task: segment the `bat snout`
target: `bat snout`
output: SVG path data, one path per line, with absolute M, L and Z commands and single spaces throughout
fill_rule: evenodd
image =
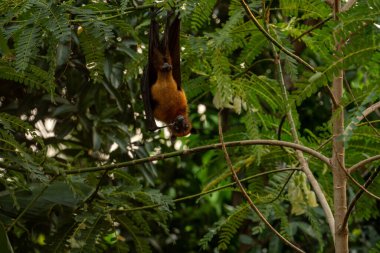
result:
M 191 130 L 191 125 L 189 121 L 182 115 L 178 115 L 171 125 L 170 129 L 171 128 L 173 135 L 180 137 L 181 136 L 185 136 L 189 134 Z
M 172 69 L 172 65 L 168 64 L 170 63 L 165 62 L 161 67 L 161 71 L 166 72 L 173 70 Z

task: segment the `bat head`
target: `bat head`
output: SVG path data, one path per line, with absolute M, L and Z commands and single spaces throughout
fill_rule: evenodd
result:
M 191 124 L 187 117 L 186 117 L 183 115 L 178 115 L 175 119 L 170 125 L 169 127 L 173 135 L 177 137 L 185 136 L 189 134 L 191 130 Z

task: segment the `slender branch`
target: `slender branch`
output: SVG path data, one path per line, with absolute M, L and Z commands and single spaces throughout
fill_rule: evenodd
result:
M 376 155 L 372 157 L 370 157 L 357 163 L 349 168 L 348 171 L 350 174 L 363 167 L 367 164 L 373 161 L 380 160 L 380 155 Z
M 100 178 L 94 191 L 84 202 L 85 204 L 87 201 L 87 204 L 91 203 L 96 197 L 97 196 L 104 178 L 106 178 L 108 172 L 109 171 L 105 170 Z
M 338 161 L 340 170 L 343 171 L 346 176 L 357 186 L 363 191 L 369 195 L 370 196 L 380 201 L 380 197 L 374 194 L 366 189 L 349 174 L 348 170 L 345 169 L 341 161 Z
M 117 13 L 117 14 L 100 18 L 96 18 L 97 21 L 103 21 L 116 18 L 121 17 L 134 11 L 153 8 L 158 8 L 163 4 L 159 3 L 154 3 L 150 4 L 142 5 L 140 6 L 128 7 L 123 10 L 122 11 L 119 7 L 118 9 L 104 10 L 94 11 L 92 12 L 98 15 L 110 14 Z M 89 19 L 74 19 L 69 21 L 72 23 L 77 23 L 90 22 L 93 20 Z
M 187 200 L 199 197 L 215 192 L 228 188 L 232 187 L 236 185 L 236 181 L 228 184 L 205 191 L 179 198 L 173 200 L 173 203 L 181 202 Z M 252 179 L 263 176 L 275 173 L 289 171 L 302 171 L 299 169 L 295 169 L 287 168 L 285 169 L 272 170 L 270 171 L 264 172 L 253 175 L 240 180 L 240 182 L 246 182 Z M 155 205 L 150 205 L 133 208 L 125 209 L 114 209 L 110 211 L 117 212 L 124 212 L 137 211 L 155 208 L 156 208 L 161 206 L 165 204 L 153 204 Z
M 244 197 L 251 207 L 259 217 L 268 227 L 271 230 L 285 243 L 298 252 L 305 252 L 299 248 L 289 241 L 278 232 L 268 221 L 256 206 L 244 188 L 244 187 L 239 179 L 230 159 L 228 152 L 224 143 L 223 136 L 221 121 L 221 110 L 219 113 L 219 136 L 225 158 L 229 168 L 232 174 L 233 178 Z
M 272 203 L 279 198 L 285 189 L 293 175 L 294 175 L 295 171 L 294 169 L 287 178 L 281 189 L 277 195 L 276 197 L 269 201 L 264 202 L 261 204 L 267 204 Z
M 362 185 L 357 181 L 345 170 L 344 171 L 345 173 L 350 180 L 358 187 L 364 192 L 368 195 L 379 201 L 380 201 L 380 197 L 369 191 Z
M 162 5 L 163 4 L 157 3 L 153 3 L 151 4 L 142 5 L 136 6 L 128 7 L 123 10 L 120 8 L 107 10 L 103 10 L 95 11 L 93 10 L 94 13 L 104 14 L 109 13 L 121 12 L 125 12 L 139 10 L 145 9 L 156 8 Z
M 306 67 L 313 72 L 316 73 L 316 70 L 309 64 L 301 58 L 288 50 L 271 36 L 268 32 L 264 29 L 256 18 L 251 11 L 245 0 L 241 0 L 241 2 L 244 8 L 248 15 L 259 30 L 263 33 L 266 38 L 270 41 L 277 47 L 286 54 L 295 59 Z
M 356 117 L 356 118 L 358 121 L 359 122 L 363 120 L 365 118 L 370 114 L 376 110 L 380 108 L 380 101 L 373 104 L 367 108 L 362 112 L 362 115 Z M 346 130 L 344 131 L 347 131 L 347 127 Z
M 335 241 L 334 230 L 335 232 L 335 220 L 333 214 L 325 196 L 318 182 L 310 169 L 308 162 L 305 158 L 303 153 L 299 150 L 296 150 L 296 155 L 299 162 L 302 167 L 303 171 L 304 172 L 318 199 L 325 214 L 326 218 L 328 224 L 334 241 Z M 282 92 L 284 100 L 286 104 L 286 115 L 291 128 L 291 132 L 293 139 L 296 144 L 300 144 L 300 142 L 297 131 L 295 123 L 293 118 L 291 106 L 289 102 L 288 95 L 284 79 L 281 63 L 279 60 L 279 56 L 275 48 L 272 43 L 273 53 L 275 57 L 275 63 L 279 73 L 278 77 Z
M 371 120 L 366 122 L 360 123 L 357 124 L 358 127 L 366 125 L 371 125 L 372 127 L 372 124 L 380 123 L 380 120 Z
M 344 12 L 348 10 L 355 4 L 357 0 L 348 0 L 345 4 L 341 9 L 341 12 Z
M 223 146 L 219 143 L 215 143 L 217 144 L 212 144 L 193 148 L 191 149 L 172 152 L 134 160 L 121 163 L 107 165 L 94 167 L 89 167 L 77 169 L 73 169 L 65 170 L 62 174 L 77 174 L 82 173 L 116 169 L 154 161 L 167 159 L 171 157 L 187 155 L 195 153 L 204 152 L 208 150 L 219 149 Z M 289 142 L 284 141 L 270 140 L 245 140 L 239 141 L 225 142 L 225 146 L 228 147 L 246 146 L 257 145 L 280 146 L 287 147 L 305 152 L 315 157 L 330 167 L 330 162 L 329 158 L 318 152 L 312 149 L 305 146 Z
M 356 203 L 362 195 L 364 191 L 362 190 L 360 190 L 354 197 L 350 204 L 349 205 L 342 224 L 340 229 L 346 226 L 348 221 L 348 219 Z M 376 177 L 380 171 L 380 170 L 379 166 L 375 171 L 368 179 L 363 186 L 364 188 L 368 188 L 368 187 L 373 181 Z
M 380 101 L 376 103 L 367 108 L 363 111 L 361 115 L 357 116 L 356 118 L 358 122 L 355 122 L 356 127 L 358 125 L 357 123 L 361 121 L 365 118 L 365 119 L 369 124 L 373 131 L 379 136 L 380 136 L 379 132 L 378 131 L 370 122 L 368 118 L 367 117 L 368 115 L 380 107 Z M 352 91 L 350 86 L 346 78 L 344 79 L 346 86 L 346 88 L 353 99 L 354 102 L 357 108 L 359 108 L 360 107 L 355 96 Z M 345 133 L 347 132 L 349 127 L 351 127 L 351 122 L 345 129 Z
M 57 175 L 53 177 L 41 190 L 28 204 L 24 209 L 12 222 L 8 227 L 7 225 L 7 232 L 9 232 L 14 226 L 26 213 L 35 203 L 42 195 L 46 190 L 51 183 L 59 176 Z
M 291 39 L 291 43 L 293 43 L 312 31 L 318 28 L 331 19 L 332 19 L 332 16 L 329 16 L 329 17 L 321 21 L 307 30 L 303 32 L 303 33 L 292 40 Z

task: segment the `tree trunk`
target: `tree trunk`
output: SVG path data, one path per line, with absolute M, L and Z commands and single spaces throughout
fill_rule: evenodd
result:
M 332 122 L 333 142 L 331 163 L 332 167 L 334 192 L 334 205 L 335 227 L 335 253 L 349 253 L 348 240 L 348 228 L 347 223 L 343 228 L 342 226 L 345 215 L 347 211 L 347 178 L 345 172 L 345 154 L 344 141 L 342 137 L 344 130 L 344 110 L 341 104 L 343 93 L 343 84 L 344 72 L 342 69 L 334 78 L 332 88 L 333 100 L 335 100 L 333 104 L 332 113 L 333 117 Z M 338 19 L 337 15 L 340 11 L 340 0 L 334 0 L 334 20 Z M 335 40 L 337 52 L 341 50 L 341 41 Z
M 347 194 L 346 190 L 347 178 L 345 172 L 345 152 L 343 139 L 341 137 L 344 130 L 344 110 L 340 105 L 343 92 L 343 71 L 340 71 L 339 76 L 334 77 L 332 92 L 335 98 L 336 105 L 333 106 L 333 119 L 332 123 L 333 133 L 333 151 L 331 161 L 333 172 L 334 196 L 334 205 L 335 227 L 335 253 L 348 253 L 348 228 L 346 224 L 343 228 L 341 226 L 347 211 Z

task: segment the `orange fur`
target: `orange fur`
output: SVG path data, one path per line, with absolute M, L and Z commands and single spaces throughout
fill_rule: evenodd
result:
M 177 90 L 177 85 L 172 75 L 171 71 L 166 72 L 158 71 L 157 74 L 158 74 L 156 83 L 151 87 L 151 92 L 153 100 L 157 103 L 154 109 L 153 113 L 155 118 L 167 124 L 171 123 L 175 120 L 178 115 L 183 115 L 188 122 L 187 101 L 185 94 L 182 90 Z M 177 136 L 182 136 L 186 135 L 190 132 L 190 128 L 187 132 L 179 134 L 173 133 Z
M 154 67 L 157 73 L 157 79 L 155 83 L 151 86 L 151 91 L 152 99 L 156 102 L 155 106 L 153 110 L 153 116 L 158 120 L 163 122 L 169 126 L 169 128 L 173 135 L 178 136 L 184 136 L 190 133 L 191 129 L 191 125 L 188 118 L 188 109 L 186 96 L 183 90 L 178 88 L 177 84 L 173 77 L 172 68 L 172 62 L 168 50 L 164 55 L 155 48 L 153 52 L 154 58 Z M 181 114 L 190 127 L 187 129 L 180 129 L 185 131 L 183 132 L 176 132 L 171 125 L 175 122 L 176 118 Z M 163 69 L 162 68 L 166 62 L 171 68 Z

